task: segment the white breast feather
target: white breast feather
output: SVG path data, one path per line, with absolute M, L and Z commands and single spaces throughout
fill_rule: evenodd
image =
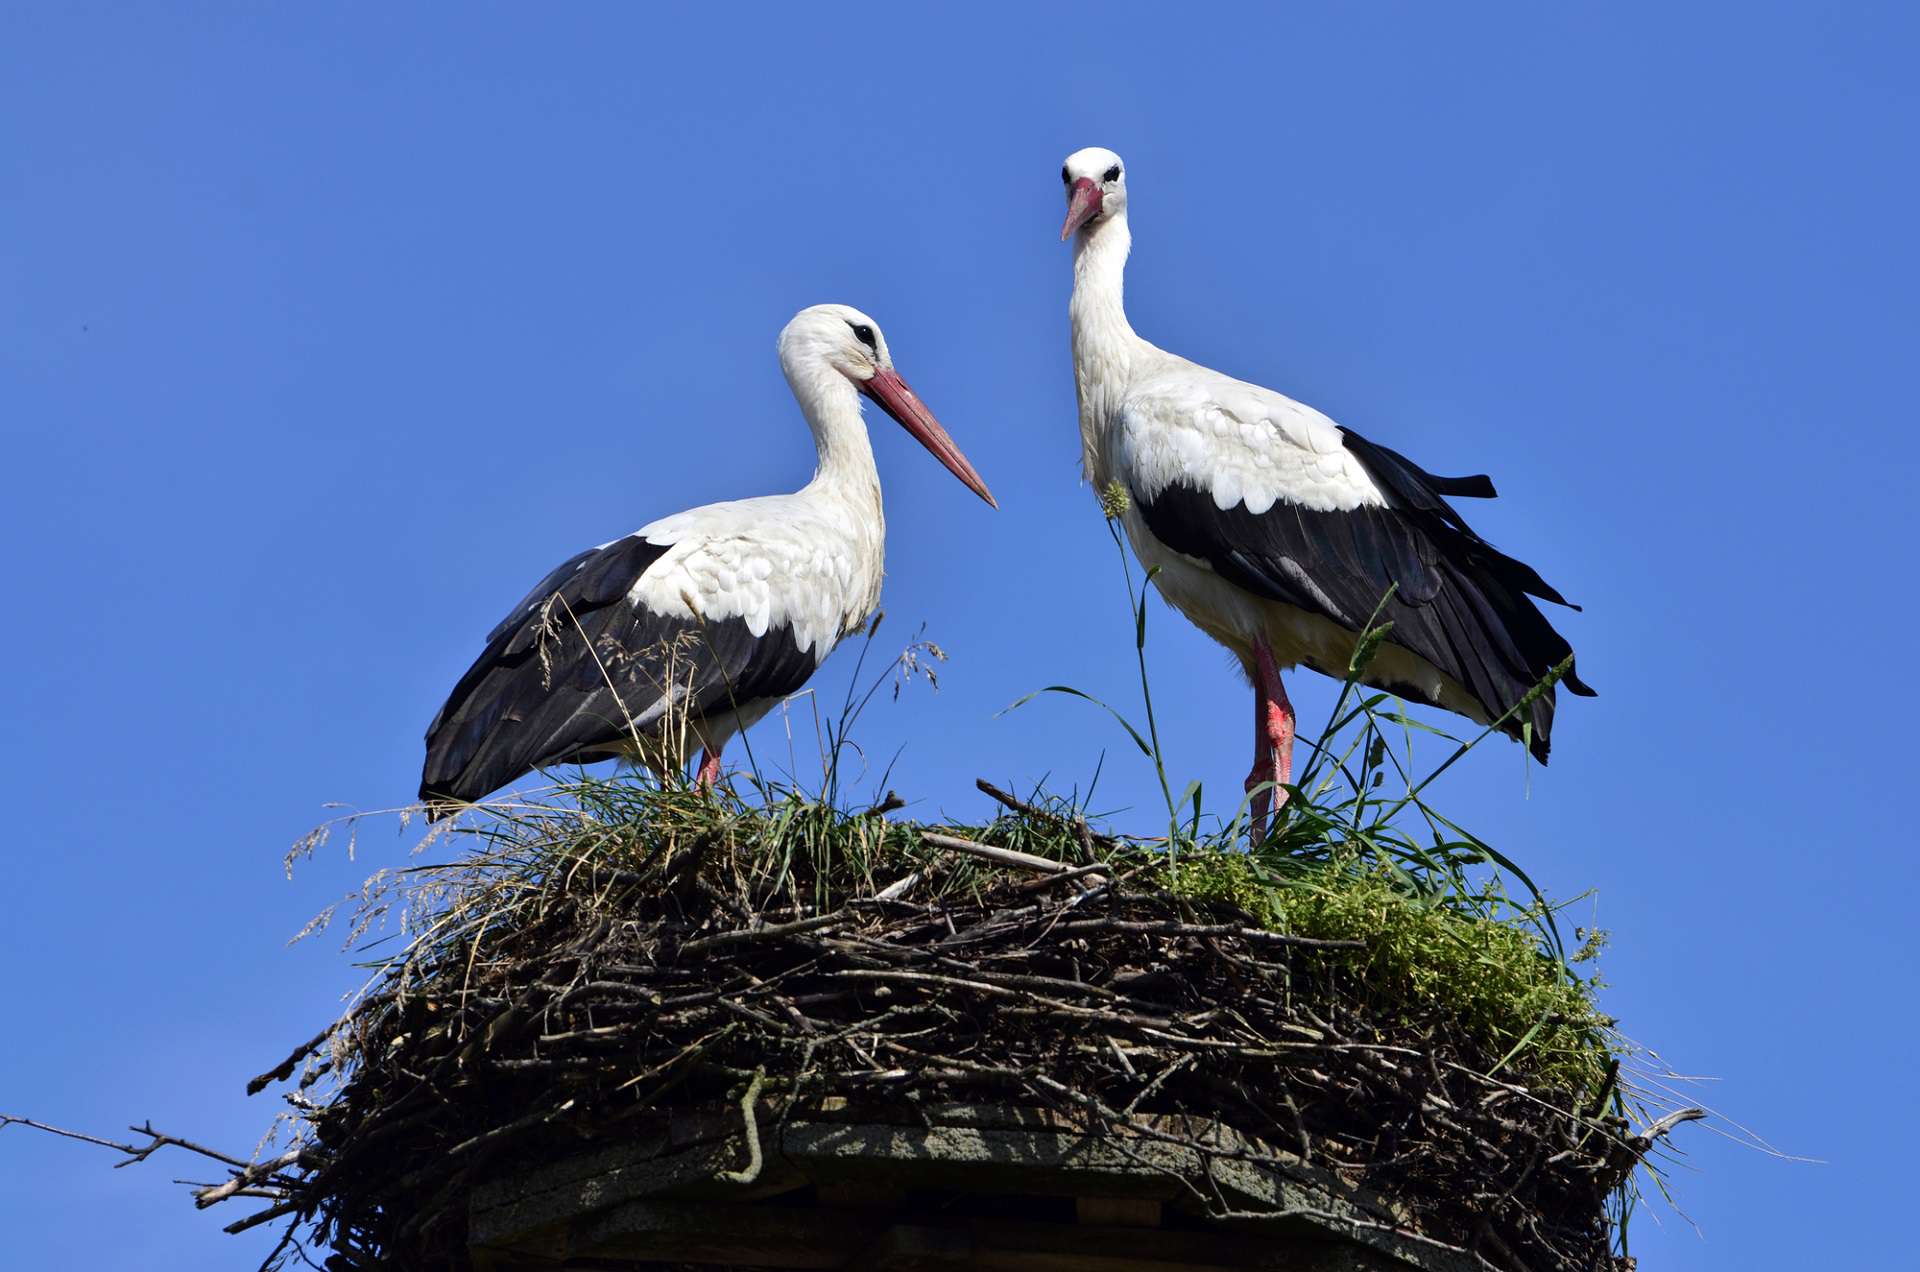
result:
M 1125 395 L 1116 413 L 1120 468 L 1137 494 L 1149 500 L 1176 480 L 1208 492 L 1221 510 L 1243 503 L 1251 513 L 1264 513 L 1278 500 L 1325 512 L 1386 503 L 1384 497 L 1358 460 L 1346 450 L 1339 428 L 1326 415 L 1279 393 L 1186 363 L 1174 370 L 1143 380 Z
M 801 495 L 781 495 L 705 506 L 654 521 L 637 532 L 651 543 L 673 545 L 637 582 L 628 599 L 665 615 L 720 620 L 741 618 L 755 638 L 791 623 L 798 644 L 822 661 L 843 633 L 859 625 L 877 604 L 882 566 L 880 544 L 832 505 Z

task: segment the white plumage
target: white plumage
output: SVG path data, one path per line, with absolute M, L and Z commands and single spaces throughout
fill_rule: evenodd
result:
M 652 521 L 633 534 L 581 553 L 550 572 L 489 635 L 487 648 L 456 686 L 429 729 L 421 795 L 439 804 L 474 800 L 538 767 L 625 754 L 662 768 L 680 763 L 689 736 L 705 750 L 700 779 L 712 782 L 726 741 L 803 685 L 842 637 L 862 627 L 877 606 L 884 569 L 884 522 L 878 474 L 860 410 L 860 394 L 870 396 L 991 505 L 993 497 L 945 431 L 897 374 L 877 323 L 849 306 L 825 305 L 801 311 L 782 332 L 778 346 L 783 369 L 814 435 L 820 461 L 814 476 L 799 492 L 707 505 Z
M 846 488 L 815 484 L 798 493 L 708 505 L 649 523 L 636 536 L 668 550 L 633 586 L 628 601 L 672 618 L 739 619 L 756 639 L 783 623 L 792 628 L 797 645 L 822 660 L 842 636 L 862 626 L 877 605 L 884 568 L 884 532 L 876 477 L 871 501 L 850 500 Z M 869 513 L 860 512 L 861 502 L 871 503 Z
M 1502 715 L 1572 652 L 1528 598 L 1566 602 L 1533 571 L 1475 536 L 1445 496 L 1492 497 L 1486 477 L 1438 478 L 1281 393 L 1221 374 L 1154 346 L 1134 333 L 1124 309 L 1124 269 L 1131 245 L 1124 164 L 1114 152 L 1095 147 L 1070 155 L 1062 171 L 1069 207 L 1062 237 L 1076 240 L 1070 318 L 1085 472 L 1102 494 L 1117 486 L 1127 495 L 1122 520 L 1131 545 L 1167 600 L 1239 657 L 1256 692 L 1256 761 L 1247 782 L 1259 834 L 1271 789 L 1290 781 L 1293 716 L 1278 671 L 1298 664 L 1343 677 L 1357 636 L 1381 602 L 1393 629 L 1369 670 L 1368 682 L 1485 722 Z M 1507 725 L 1545 762 L 1555 698 L 1550 689 Z M 1562 683 L 1575 693 L 1590 693 L 1569 664 Z
M 1271 390 L 1236 380 L 1148 346 L 1165 365 L 1155 372 L 1148 357 L 1134 363 L 1135 378 L 1119 402 L 1110 428 L 1100 433 L 1132 480 L 1148 498 L 1182 478 L 1200 482 L 1222 510 L 1241 502 L 1254 514 L 1264 513 L 1281 500 L 1317 510 L 1342 510 L 1386 501 L 1363 466 L 1346 449 L 1338 426 L 1322 413 Z

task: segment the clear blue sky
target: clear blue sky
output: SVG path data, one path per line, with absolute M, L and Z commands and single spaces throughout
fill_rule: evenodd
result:
M 985 814 L 973 777 L 1082 783 L 1108 748 L 1104 792 L 1150 830 L 1150 774 L 1092 708 L 1054 700 L 996 719 L 1009 700 L 1053 680 L 1130 702 L 1133 656 L 1112 546 L 1077 472 L 1058 161 L 1094 143 L 1127 157 L 1136 245 L 1128 301 L 1142 334 L 1210 365 L 1284 389 L 1439 471 L 1490 471 L 1505 496 L 1474 521 L 1588 608 L 1563 622 L 1602 697 L 1565 705 L 1551 769 L 1526 777 L 1517 747 L 1493 747 L 1445 781 L 1450 808 L 1612 928 L 1607 1004 L 1678 1069 L 1719 1079 L 1698 1094 L 1818 1166 L 1783 1163 L 1690 1127 L 1675 1190 L 1702 1231 L 1656 1206 L 1635 1231 L 1644 1266 L 1723 1269 L 1901 1262 L 1916 1106 L 1912 828 L 1897 812 L 1912 752 L 1901 665 L 1915 620 L 1916 20 L 1899 6 L 1325 6 L 1321 12 L 1155 6 L 801 6 L 679 22 L 649 7 L 105 6 L 41 3 L 0 13 L 0 422 L 6 453 L 0 759 L 15 785 L 1 940 L 0 1109 L 108 1132 L 134 1119 L 249 1146 L 274 1110 L 241 1086 L 327 1017 L 354 977 L 333 945 L 282 946 L 311 913 L 405 851 L 385 829 L 284 879 L 281 852 L 335 801 L 376 809 L 410 795 L 427 721 L 502 609 L 563 555 L 693 503 L 797 487 L 812 455 L 772 353 L 777 328 L 802 305 L 842 300 L 884 323 L 901 369 L 957 435 L 1004 505 L 990 514 L 884 419 L 875 430 L 890 512 L 889 634 L 920 623 L 952 653 L 940 689 L 873 710 L 862 734 L 922 813 Z M 10 1267 L 248 1268 L 264 1243 L 226 1238 L 167 1181 L 207 1172 L 184 1158 L 113 1173 L 104 1154 L 16 1131 L 0 1133 L 0 1252 Z M 1175 774 L 1233 794 L 1249 760 L 1246 692 L 1217 648 L 1156 605 L 1151 652 Z M 1322 718 L 1328 685 L 1294 678 L 1304 720 Z

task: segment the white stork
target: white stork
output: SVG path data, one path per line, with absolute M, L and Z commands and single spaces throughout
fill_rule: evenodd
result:
M 996 507 L 987 487 L 934 416 L 895 371 L 884 336 L 873 319 L 846 305 L 820 305 L 803 310 L 784 327 L 777 344 L 782 368 L 814 435 L 819 462 L 812 480 L 795 493 L 707 505 L 651 522 L 624 538 L 578 553 L 544 577 L 489 635 L 485 650 L 460 679 L 428 729 L 420 795 L 441 815 L 546 765 L 626 756 L 663 770 L 681 763 L 688 734 L 704 748 L 698 779 L 704 787 L 717 779 L 723 745 L 806 682 L 840 639 L 863 626 L 877 605 L 883 574 L 884 526 L 879 479 L 859 399 L 871 397 L 977 495 Z
M 1123 308 L 1123 277 L 1130 244 L 1125 166 L 1115 153 L 1096 146 L 1069 155 L 1062 170 L 1068 208 L 1061 239 L 1075 238 L 1070 324 L 1085 472 L 1100 493 L 1117 484 L 1127 497 L 1122 520 L 1133 549 L 1166 600 L 1238 657 L 1255 690 L 1255 763 L 1247 780 L 1255 838 L 1263 835 L 1271 792 L 1291 781 L 1294 716 L 1278 672 L 1301 664 L 1343 678 L 1358 635 L 1392 586 L 1381 620 L 1393 624 L 1367 674 L 1368 684 L 1487 723 L 1505 713 L 1572 651 L 1529 597 L 1569 604 L 1530 568 L 1476 536 L 1445 496 L 1494 497 L 1488 477 L 1442 478 L 1274 390 L 1237 380 L 1164 351 L 1135 335 Z M 1505 726 L 1517 738 L 1530 726 L 1532 754 L 1546 763 L 1555 701 L 1549 690 Z M 1577 695 L 1593 694 L 1570 669 L 1561 683 Z

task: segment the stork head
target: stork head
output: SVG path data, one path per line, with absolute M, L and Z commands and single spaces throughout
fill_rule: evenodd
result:
M 1068 207 L 1061 237 L 1063 242 L 1077 230 L 1090 229 L 1102 222 L 1124 214 L 1126 206 L 1125 168 L 1121 158 L 1112 151 L 1099 147 L 1087 147 L 1068 156 L 1063 165 L 1062 175 Z
M 859 393 L 874 401 L 962 482 L 993 507 L 998 506 L 986 485 L 936 418 L 894 368 L 884 335 L 874 319 L 848 305 L 826 304 L 803 309 L 784 328 L 778 341 L 781 361 L 796 389 L 815 372 L 844 377 Z

